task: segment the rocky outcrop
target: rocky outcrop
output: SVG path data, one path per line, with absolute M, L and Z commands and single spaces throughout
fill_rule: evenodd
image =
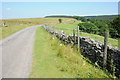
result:
M 92 39 L 88 37 L 85 37 L 79 36 L 80 42 L 80 47 L 82 52 L 80 53 L 83 55 L 93 62 L 94 63 L 99 65 L 99 67 L 100 65 L 102 69 L 103 65 L 102 67 L 103 63 L 103 56 L 104 44 L 102 42 Z M 109 46 L 106 47 L 108 47 L 107 50 L 108 54 L 107 55 L 107 70 L 111 73 L 113 73 L 114 70 L 116 76 L 119 77 L 120 77 L 120 49 Z M 59 39 L 63 41 L 68 44 L 69 43 L 79 44 L 77 42 L 77 38 L 79 37 L 70 35 L 69 36 L 64 34 L 64 32 L 58 31 L 50 27 L 43 26 L 43 28 L 47 30 L 49 33 L 53 34 Z

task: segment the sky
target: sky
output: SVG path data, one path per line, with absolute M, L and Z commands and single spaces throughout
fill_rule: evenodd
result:
M 60 15 L 77 16 L 85 16 L 102 15 L 114 15 L 118 14 L 118 2 L 2 2 L 2 4 L 0 2 L 0 5 L 2 5 L 2 11 L 0 9 L 0 13 L 2 13 L 1 18 L 5 19 L 9 19 L 24 18 L 30 18 L 43 17 L 53 15 Z
M 2 2 L 119 2 L 119 0 L 2 0 Z

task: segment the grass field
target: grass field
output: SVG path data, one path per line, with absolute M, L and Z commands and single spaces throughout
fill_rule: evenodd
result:
M 4 20 L 4 22 L 5 22 L 7 26 L 5 26 L 7 27 L 3 26 L 3 21 L 0 21 L 1 25 L 0 23 L 0 31 L 1 29 L 0 36 L 0 40 L 18 31 L 31 26 L 34 25 L 27 22 L 23 22 L 15 20 Z
M 35 44 L 33 62 L 32 71 L 30 75 L 30 78 L 108 78 L 112 76 L 108 76 L 106 73 L 99 69 L 95 67 L 91 64 L 87 62 L 83 56 L 79 54 L 78 53 L 75 49 L 70 46 L 72 45 L 66 45 L 62 44 L 59 40 L 56 39 L 56 37 L 51 37 L 51 35 L 46 31 L 43 28 L 39 27 L 36 33 L 36 37 Z
M 71 35 L 72 35 L 73 29 L 76 29 L 77 31 L 77 24 L 80 22 L 76 22 L 72 24 L 57 24 L 55 28 L 62 31 L 63 30 L 66 34 Z M 86 36 L 99 41 L 104 42 L 104 37 L 103 36 L 95 35 L 97 34 L 84 33 L 86 32 L 82 32 L 81 31 L 80 36 Z M 116 39 L 109 38 L 108 40 L 108 44 L 113 46 L 114 47 L 118 47 L 118 40 Z
M 55 26 L 60 23 L 59 22 L 58 20 L 59 18 L 24 18 L 26 19 L 19 19 L 19 21 L 25 21 L 30 22 L 37 25 L 42 24 L 46 24 L 46 25 L 54 27 Z M 78 21 L 72 18 L 61 18 L 59 19 L 63 19 L 62 20 L 63 23 L 72 24 L 75 22 L 76 22 Z
M 51 26 L 56 26 L 54 25 L 59 24 L 58 19 L 60 18 L 24 18 L 22 19 L 14 19 L 0 20 L 0 40 L 18 31 L 27 27 L 29 27 L 35 25 L 45 24 Z M 62 19 L 64 22 L 65 23 L 71 24 L 72 23 L 77 20 L 69 18 L 62 18 Z M 7 26 L 8 27 L 4 27 L 3 25 L 4 21 L 5 23 Z

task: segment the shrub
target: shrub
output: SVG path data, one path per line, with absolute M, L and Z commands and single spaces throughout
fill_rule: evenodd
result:
M 61 22 L 62 24 L 62 19 L 58 19 L 60 24 Z
M 116 30 L 116 35 L 119 39 L 120 37 L 120 16 L 116 17 L 113 21 L 110 22 L 110 27 L 114 29 L 115 32 Z
M 80 30 L 82 30 L 84 32 L 93 33 L 94 34 L 98 34 L 98 29 L 99 31 L 98 27 L 91 23 L 86 23 L 88 22 L 84 23 L 79 23 L 78 25 Z

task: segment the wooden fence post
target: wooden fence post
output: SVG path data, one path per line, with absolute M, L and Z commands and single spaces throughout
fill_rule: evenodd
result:
M 79 33 L 79 26 L 77 27 L 77 31 L 78 43 L 78 52 L 80 50 L 80 46 L 79 48 L 80 44 Z
M 77 41 L 76 36 L 76 34 L 77 30 L 75 28 L 75 35 L 74 40 L 75 38 L 75 45 L 76 43 L 76 39 Z
M 74 43 L 74 45 L 76 41 L 74 40 L 76 40 L 75 37 L 75 30 L 73 28 L 73 33 Z
M 103 67 L 106 68 L 107 62 L 107 50 L 108 38 L 108 31 L 105 31 L 104 38 L 104 47 L 103 60 Z

